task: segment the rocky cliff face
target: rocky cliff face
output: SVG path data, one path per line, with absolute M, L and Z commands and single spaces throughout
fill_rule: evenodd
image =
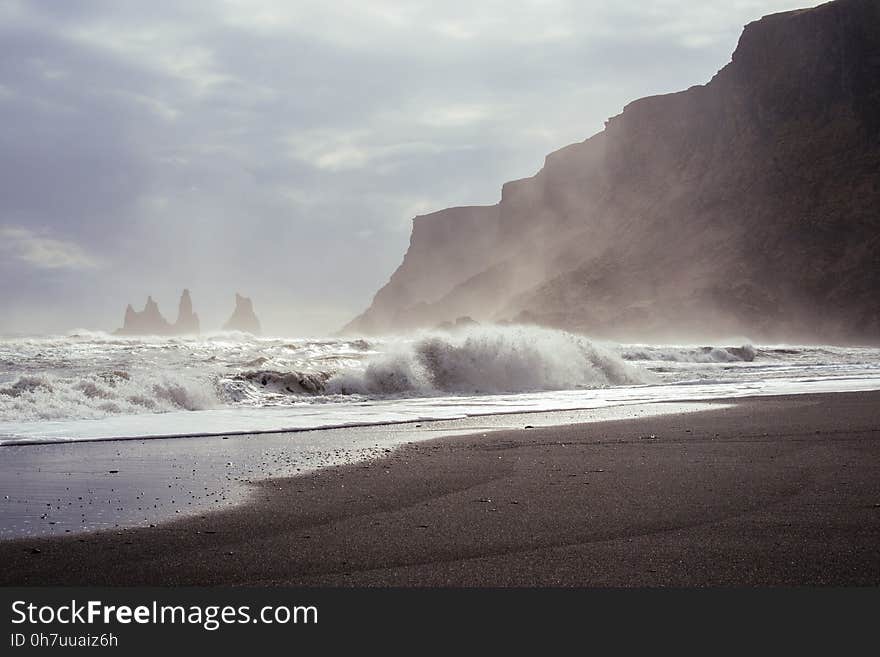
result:
M 672 339 L 745 335 L 757 340 L 880 341 L 880 3 L 875 0 L 837 0 L 819 7 L 769 16 L 746 26 L 732 60 L 707 84 L 679 93 L 637 100 L 607 122 L 604 132 L 550 154 L 536 176 L 504 185 L 498 205 L 446 210 L 415 219 L 410 247 L 400 268 L 377 294 L 369 309 L 345 328 L 351 332 L 382 332 L 434 325 L 465 314 L 482 321 L 530 321 L 621 339 Z
M 261 325 L 253 310 L 253 304 L 251 299 L 236 293 L 235 297 L 236 303 L 233 313 L 230 318 L 223 326 L 223 330 L 232 330 L 245 332 L 257 335 L 261 334 Z

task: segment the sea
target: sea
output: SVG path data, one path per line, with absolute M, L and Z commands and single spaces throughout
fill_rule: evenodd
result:
M 216 333 L 193 337 L 133 337 L 81 330 L 54 336 L 9 336 L 0 338 L 0 445 L 268 433 L 419 422 L 513 413 L 601 408 L 658 402 L 880 389 L 880 348 L 822 345 L 754 344 L 744 339 L 713 344 L 617 344 L 546 327 L 477 325 L 449 332 L 427 331 L 406 336 L 305 338 L 257 337 L 241 333 Z

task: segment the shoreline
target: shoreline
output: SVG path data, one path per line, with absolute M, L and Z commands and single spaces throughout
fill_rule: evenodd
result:
M 57 442 L 6 446 L 0 453 L 0 539 L 68 534 L 75 535 L 100 530 L 147 526 L 245 503 L 254 490 L 253 482 L 302 474 L 332 465 L 346 465 L 374 459 L 406 444 L 435 438 L 538 426 L 585 423 L 672 413 L 695 412 L 719 406 L 707 403 L 674 402 L 659 404 L 627 404 L 591 409 L 505 413 L 441 420 L 287 432 L 206 435 L 183 439 L 105 440 Z
M 380 458 L 252 484 L 255 492 L 244 505 L 144 528 L 50 538 L 28 538 L 0 542 L 4 585 L 84 585 L 545 586 L 877 585 L 880 573 L 880 392 L 735 398 L 728 407 L 704 412 L 455 436 L 408 444 Z
M 594 410 L 643 404 L 711 402 L 755 397 L 871 391 L 880 390 L 880 375 L 862 372 L 857 375 L 845 374 L 789 377 L 747 378 L 738 381 L 698 380 L 493 394 L 408 396 L 344 402 L 321 405 L 210 408 L 196 411 L 174 411 L 128 415 L 114 415 L 102 418 L 18 423 L 0 422 L 0 448 L 33 445 L 161 440 L 263 435 L 267 436 L 343 429 L 374 428 L 430 422 L 476 421 L 482 418 L 530 413 L 590 412 Z
M 726 398 L 706 398 L 702 399 L 666 399 L 642 402 L 624 402 L 606 406 L 529 410 L 510 410 L 471 414 L 446 418 L 432 418 L 380 421 L 297 428 L 277 429 L 236 430 L 232 431 L 187 433 L 66 439 L 34 438 L 13 439 L 9 442 L 3 442 L 0 438 L 0 454 L 4 448 L 14 447 L 81 444 L 88 443 L 168 440 L 210 438 L 232 438 L 256 436 L 288 435 L 306 433 L 364 429 L 378 429 L 458 422 L 479 421 L 487 418 L 541 414 L 603 412 L 626 407 L 641 407 L 659 404 L 667 405 L 671 404 L 697 406 L 724 402 Z

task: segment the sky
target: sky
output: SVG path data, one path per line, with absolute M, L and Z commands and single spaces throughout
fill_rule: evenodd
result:
M 728 61 L 744 24 L 767 14 L 817 4 L 810 0 L 648 0 L 636 3 L 583 0 L 471 0 L 392 2 L 387 0 L 37 1 L 0 1 L 0 334 L 111 330 L 119 326 L 127 303 L 141 309 L 149 293 L 173 322 L 181 289 L 189 287 L 204 330 L 218 329 L 233 310 L 235 291 L 250 296 L 268 334 L 328 335 L 364 309 L 404 257 L 413 216 L 452 206 L 496 203 L 503 182 L 535 174 L 547 153 L 595 134 L 631 100 L 705 83 Z

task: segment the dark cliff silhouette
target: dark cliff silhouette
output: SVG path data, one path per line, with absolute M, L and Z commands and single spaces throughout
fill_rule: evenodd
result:
M 179 303 L 178 318 L 174 326 L 174 332 L 181 334 L 198 334 L 200 331 L 200 327 L 198 315 L 193 312 L 193 308 L 190 293 L 188 289 L 184 289 Z
M 198 315 L 193 312 L 189 289 L 184 289 L 179 304 L 178 319 L 174 324 L 170 324 L 162 315 L 156 302 L 149 295 L 143 311 L 135 311 L 131 305 L 127 306 L 125 313 L 123 327 L 114 332 L 120 335 L 173 335 L 198 334 L 200 329 Z
M 431 326 L 466 314 L 480 321 L 527 321 L 621 339 L 672 339 L 742 334 L 759 340 L 880 341 L 880 3 L 876 0 L 837 0 L 815 8 L 771 15 L 746 26 L 732 59 L 707 85 L 632 102 L 597 135 L 551 154 L 536 176 L 504 184 L 498 205 L 455 208 L 415 218 L 409 250 L 402 263 L 365 312 L 343 329 L 349 332 L 372 333 Z
M 235 298 L 236 303 L 234 311 L 230 318 L 223 326 L 223 330 L 232 330 L 245 332 L 257 335 L 261 334 L 261 325 L 253 310 L 253 304 L 251 299 L 236 293 Z
M 149 295 L 144 309 L 139 312 L 134 310 L 132 306 L 128 305 L 125 312 L 123 327 L 117 330 L 115 334 L 134 335 L 164 335 L 170 332 L 171 326 L 160 312 L 157 304 Z

